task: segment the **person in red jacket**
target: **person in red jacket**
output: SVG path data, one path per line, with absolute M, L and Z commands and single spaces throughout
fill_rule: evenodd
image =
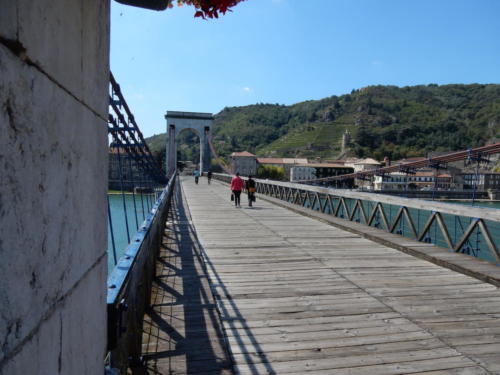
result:
M 244 186 L 244 182 L 242 178 L 240 177 L 239 173 L 236 173 L 236 176 L 232 177 L 231 184 L 230 188 L 234 196 L 235 207 L 241 207 L 240 204 L 240 197 Z

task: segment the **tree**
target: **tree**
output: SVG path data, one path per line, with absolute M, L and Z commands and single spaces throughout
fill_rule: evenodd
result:
M 257 177 L 260 178 L 266 178 L 274 180 L 284 180 L 285 176 L 285 173 L 284 168 L 276 166 L 270 165 L 260 165 L 257 171 Z
M 373 141 L 373 135 L 366 126 L 361 126 L 358 130 L 358 131 L 355 138 L 355 142 L 361 146 L 366 147 L 372 147 Z

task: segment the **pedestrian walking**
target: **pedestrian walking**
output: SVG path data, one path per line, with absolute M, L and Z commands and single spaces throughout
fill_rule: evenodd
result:
M 235 173 L 237 175 L 232 178 L 230 188 L 234 197 L 235 207 L 241 207 L 240 202 L 240 200 L 241 192 L 244 186 L 244 182 L 239 173 Z
M 209 171 L 207 173 L 207 179 L 209 185 L 211 183 L 212 173 L 213 172 Z
M 246 188 L 248 196 L 248 206 L 251 207 L 252 207 L 252 203 L 255 202 L 255 198 L 256 186 L 255 179 L 254 181 L 251 175 L 248 178 L 247 182 L 246 180 Z
M 199 180 L 200 174 L 199 170 L 195 170 L 194 172 L 195 182 L 197 185 Z

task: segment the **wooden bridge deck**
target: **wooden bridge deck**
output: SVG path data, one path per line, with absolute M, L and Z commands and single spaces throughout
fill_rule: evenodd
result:
M 144 348 L 150 373 L 221 374 L 234 372 L 238 374 L 381 374 L 500 374 L 500 291 L 494 286 L 419 259 L 269 203 L 259 200 L 255 208 L 234 208 L 229 200 L 229 188 L 214 181 L 209 187 L 203 178 L 198 186 L 189 178 L 181 184 L 187 203 L 185 221 L 178 223 L 188 238 L 182 248 L 190 254 L 186 262 L 182 263 L 182 251 L 173 249 L 172 257 L 163 259 L 162 285 L 157 285 L 156 293 L 172 303 L 167 309 L 155 307 L 156 319 L 147 318 Z M 170 349 L 154 354 L 157 337 L 168 343 Z M 203 256 L 205 265 L 193 264 Z M 205 275 L 209 278 L 212 298 Z M 229 359 L 224 347 L 229 348 Z

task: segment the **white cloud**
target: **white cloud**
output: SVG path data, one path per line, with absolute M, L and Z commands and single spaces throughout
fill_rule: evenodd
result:
M 378 65 L 382 65 L 383 63 L 382 61 L 378 60 L 373 60 L 371 63 L 371 65 L 375 65 L 374 66 Z
M 243 91 L 247 92 L 251 92 L 252 91 L 251 88 L 247 87 L 243 87 Z

